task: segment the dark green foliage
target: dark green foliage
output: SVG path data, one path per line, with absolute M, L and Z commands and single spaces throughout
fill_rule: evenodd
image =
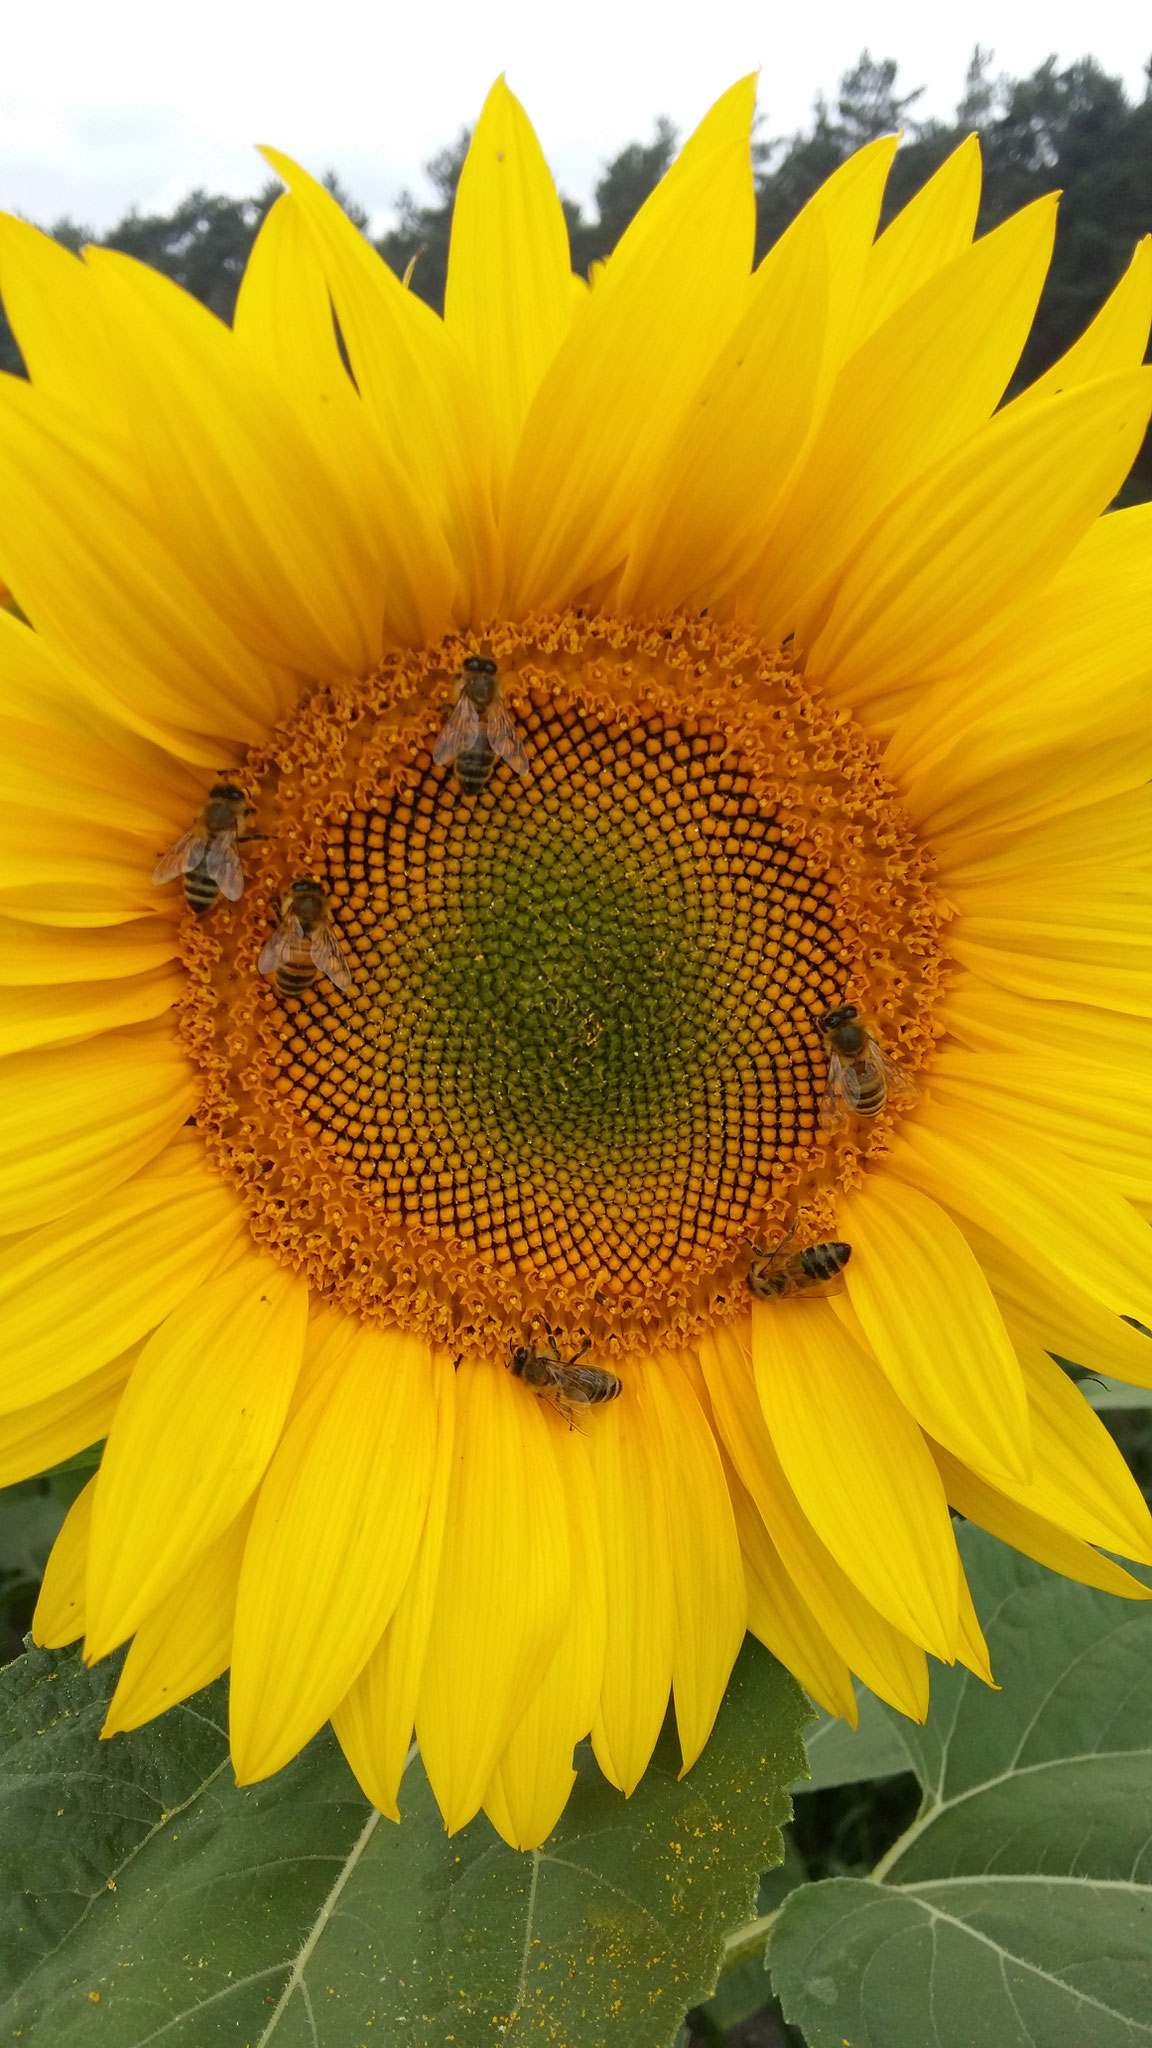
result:
M 424 170 L 438 197 L 432 205 L 420 206 L 409 190 L 402 191 L 397 202 L 398 226 L 378 239 L 374 245 L 393 269 L 402 277 L 412 263 L 411 289 L 439 312 L 443 310 L 451 219 L 456 189 L 471 138 L 471 131 L 465 127 L 454 142 L 425 163 Z

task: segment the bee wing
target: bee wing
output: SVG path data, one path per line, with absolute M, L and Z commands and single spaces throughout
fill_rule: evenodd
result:
M 281 920 L 278 926 L 265 943 L 258 958 L 258 971 L 265 974 L 274 973 L 278 967 L 289 962 L 293 944 L 303 937 L 303 930 L 296 913 L 289 912 Z
M 443 765 L 454 760 L 474 744 L 481 731 L 479 715 L 470 696 L 466 691 L 459 699 L 446 719 L 434 745 L 432 758 L 436 765 Z
M 230 901 L 237 901 L 244 891 L 244 877 L 234 830 L 213 835 L 204 857 L 204 864 L 210 877 L 217 883 L 224 896 Z
M 921 1092 L 919 1085 L 914 1078 L 873 1043 L 871 1051 L 884 1076 L 889 1100 L 893 1102 L 908 1105 L 918 1100 Z
M 154 884 L 162 884 L 190 871 L 200 863 L 209 844 L 209 834 L 204 826 L 197 823 L 160 857 L 154 869 L 152 879 Z
M 486 722 L 486 733 L 490 746 L 504 759 L 517 775 L 524 777 L 529 773 L 529 761 L 514 721 L 501 701 L 496 700 L 489 709 Z
M 588 1403 L 604 1393 L 604 1374 L 600 1369 L 576 1365 L 566 1369 L 565 1376 L 566 1390 L 570 1399 L 579 1403 Z
M 351 969 L 334 935 L 328 927 L 322 925 L 311 935 L 310 950 L 312 961 L 333 983 L 340 991 L 345 992 L 351 988 L 353 978 Z
M 845 1119 L 848 1110 L 859 1097 L 859 1084 L 855 1075 L 838 1052 L 834 1050 L 829 1054 L 827 1083 L 819 1106 L 819 1121 L 822 1129 L 831 1130 L 839 1126 Z

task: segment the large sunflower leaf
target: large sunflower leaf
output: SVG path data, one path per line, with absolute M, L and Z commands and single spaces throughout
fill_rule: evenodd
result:
M 1061 1580 L 970 1527 L 961 1544 L 1001 1692 L 991 1692 L 959 1668 L 934 1674 L 932 1709 L 923 1729 L 901 1721 L 900 1733 L 924 1792 L 922 1812 L 867 1880 L 837 1879 L 802 1887 L 788 1895 L 772 1934 L 770 1968 L 787 2017 L 819 2048 L 1033 2048 L 1152 2048 L 1152 1605 L 1128 1603 Z
M 86 1671 L 73 1654 L 33 1653 L 0 1679 L 0 1863 L 9 1893 L 0 2037 L 112 2048 L 218 2048 L 239 2042 L 276 2048 L 359 2048 L 376 2038 L 394 2048 L 557 2042 L 657 2048 L 672 2038 L 683 2009 L 713 1989 L 727 1930 L 752 1912 L 759 1872 L 782 1854 L 778 1825 L 788 1814 L 787 1786 L 803 1767 L 800 1731 L 810 1713 L 793 1681 L 752 1641 L 743 1649 L 710 1745 L 683 1782 L 670 1729 L 637 1792 L 625 1803 L 582 1752 L 577 1786 L 561 1825 L 539 1853 L 518 1856 L 481 1819 L 448 1840 L 417 1762 L 405 1780 L 401 1828 L 371 1813 L 328 1734 L 268 1784 L 237 1790 L 227 1760 L 222 1683 L 145 1729 L 101 1744 L 96 1737 L 115 1671 Z

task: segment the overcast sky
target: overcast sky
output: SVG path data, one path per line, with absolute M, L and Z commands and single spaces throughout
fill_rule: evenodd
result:
M 733 78 L 758 67 L 766 133 L 786 132 L 806 122 L 815 92 L 829 92 L 866 43 L 874 57 L 897 57 L 904 90 L 923 85 L 925 111 L 951 112 L 975 41 L 995 50 L 995 70 L 1026 74 L 1053 51 L 1063 63 L 1090 53 L 1139 97 L 1152 44 L 1152 12 L 1134 0 L 969 0 L 963 8 L 916 0 L 756 0 L 582 0 L 559 7 L 536 0 L 373 0 L 318 6 L 315 0 L 200 0 L 189 10 L 160 0 L 51 0 L 40 6 L 1 0 L 0 28 L 0 205 L 46 223 L 65 213 L 100 230 L 135 204 L 145 211 L 168 209 L 194 185 L 240 194 L 257 190 L 267 173 L 250 148 L 255 141 L 273 141 L 318 173 L 333 166 L 382 228 L 405 184 L 423 192 L 420 164 L 473 119 L 493 76 L 503 70 L 535 122 L 559 185 L 575 198 L 588 197 L 602 161 L 631 139 L 647 139 L 660 112 L 687 129 Z

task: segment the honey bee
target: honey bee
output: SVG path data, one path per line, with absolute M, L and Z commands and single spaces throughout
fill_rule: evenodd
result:
M 747 1276 L 748 1289 L 759 1300 L 775 1300 L 799 1293 L 815 1296 L 838 1291 L 842 1283 L 840 1277 L 851 1256 L 852 1246 L 842 1241 L 827 1241 L 789 1252 L 786 1240 L 769 1253 L 756 1253 Z
M 459 787 L 467 795 L 479 795 L 492 776 L 497 756 L 502 757 L 519 777 L 527 776 L 530 765 L 517 728 L 503 703 L 496 662 L 486 658 L 473 656 L 466 658 L 456 679 L 456 700 L 436 741 L 432 757 L 437 766 L 454 761 Z
M 849 1114 L 868 1119 L 878 1116 L 888 1101 L 910 1104 L 919 1097 L 918 1085 L 882 1051 L 874 1036 L 859 1020 L 857 1008 L 845 1003 L 818 1019 L 819 1027 L 829 1040 L 828 1076 L 818 1115 L 822 1128 L 835 1129 Z
M 622 1390 L 622 1383 L 618 1376 L 605 1369 L 581 1366 L 578 1362 L 591 1347 L 589 1338 L 568 1361 L 560 1358 L 553 1333 L 549 1328 L 547 1349 L 534 1345 L 511 1346 L 510 1370 L 547 1400 L 568 1422 L 570 1429 L 576 1426 L 573 1409 L 610 1401 L 618 1397 Z
M 185 898 L 190 909 L 198 916 L 206 914 L 221 893 L 230 901 L 238 900 L 244 889 L 244 875 L 237 847 L 241 828 L 248 814 L 245 793 L 233 783 L 222 780 L 213 785 L 190 830 L 163 854 L 154 868 L 153 884 L 163 884 L 182 874 Z
M 260 951 L 258 965 L 260 973 L 274 975 L 277 988 L 282 995 L 299 995 L 314 983 L 320 973 L 325 974 L 342 993 L 352 986 L 352 972 L 332 929 L 326 896 L 321 886 L 312 879 L 298 879 L 291 884 L 287 900 L 279 905 L 279 924 Z

